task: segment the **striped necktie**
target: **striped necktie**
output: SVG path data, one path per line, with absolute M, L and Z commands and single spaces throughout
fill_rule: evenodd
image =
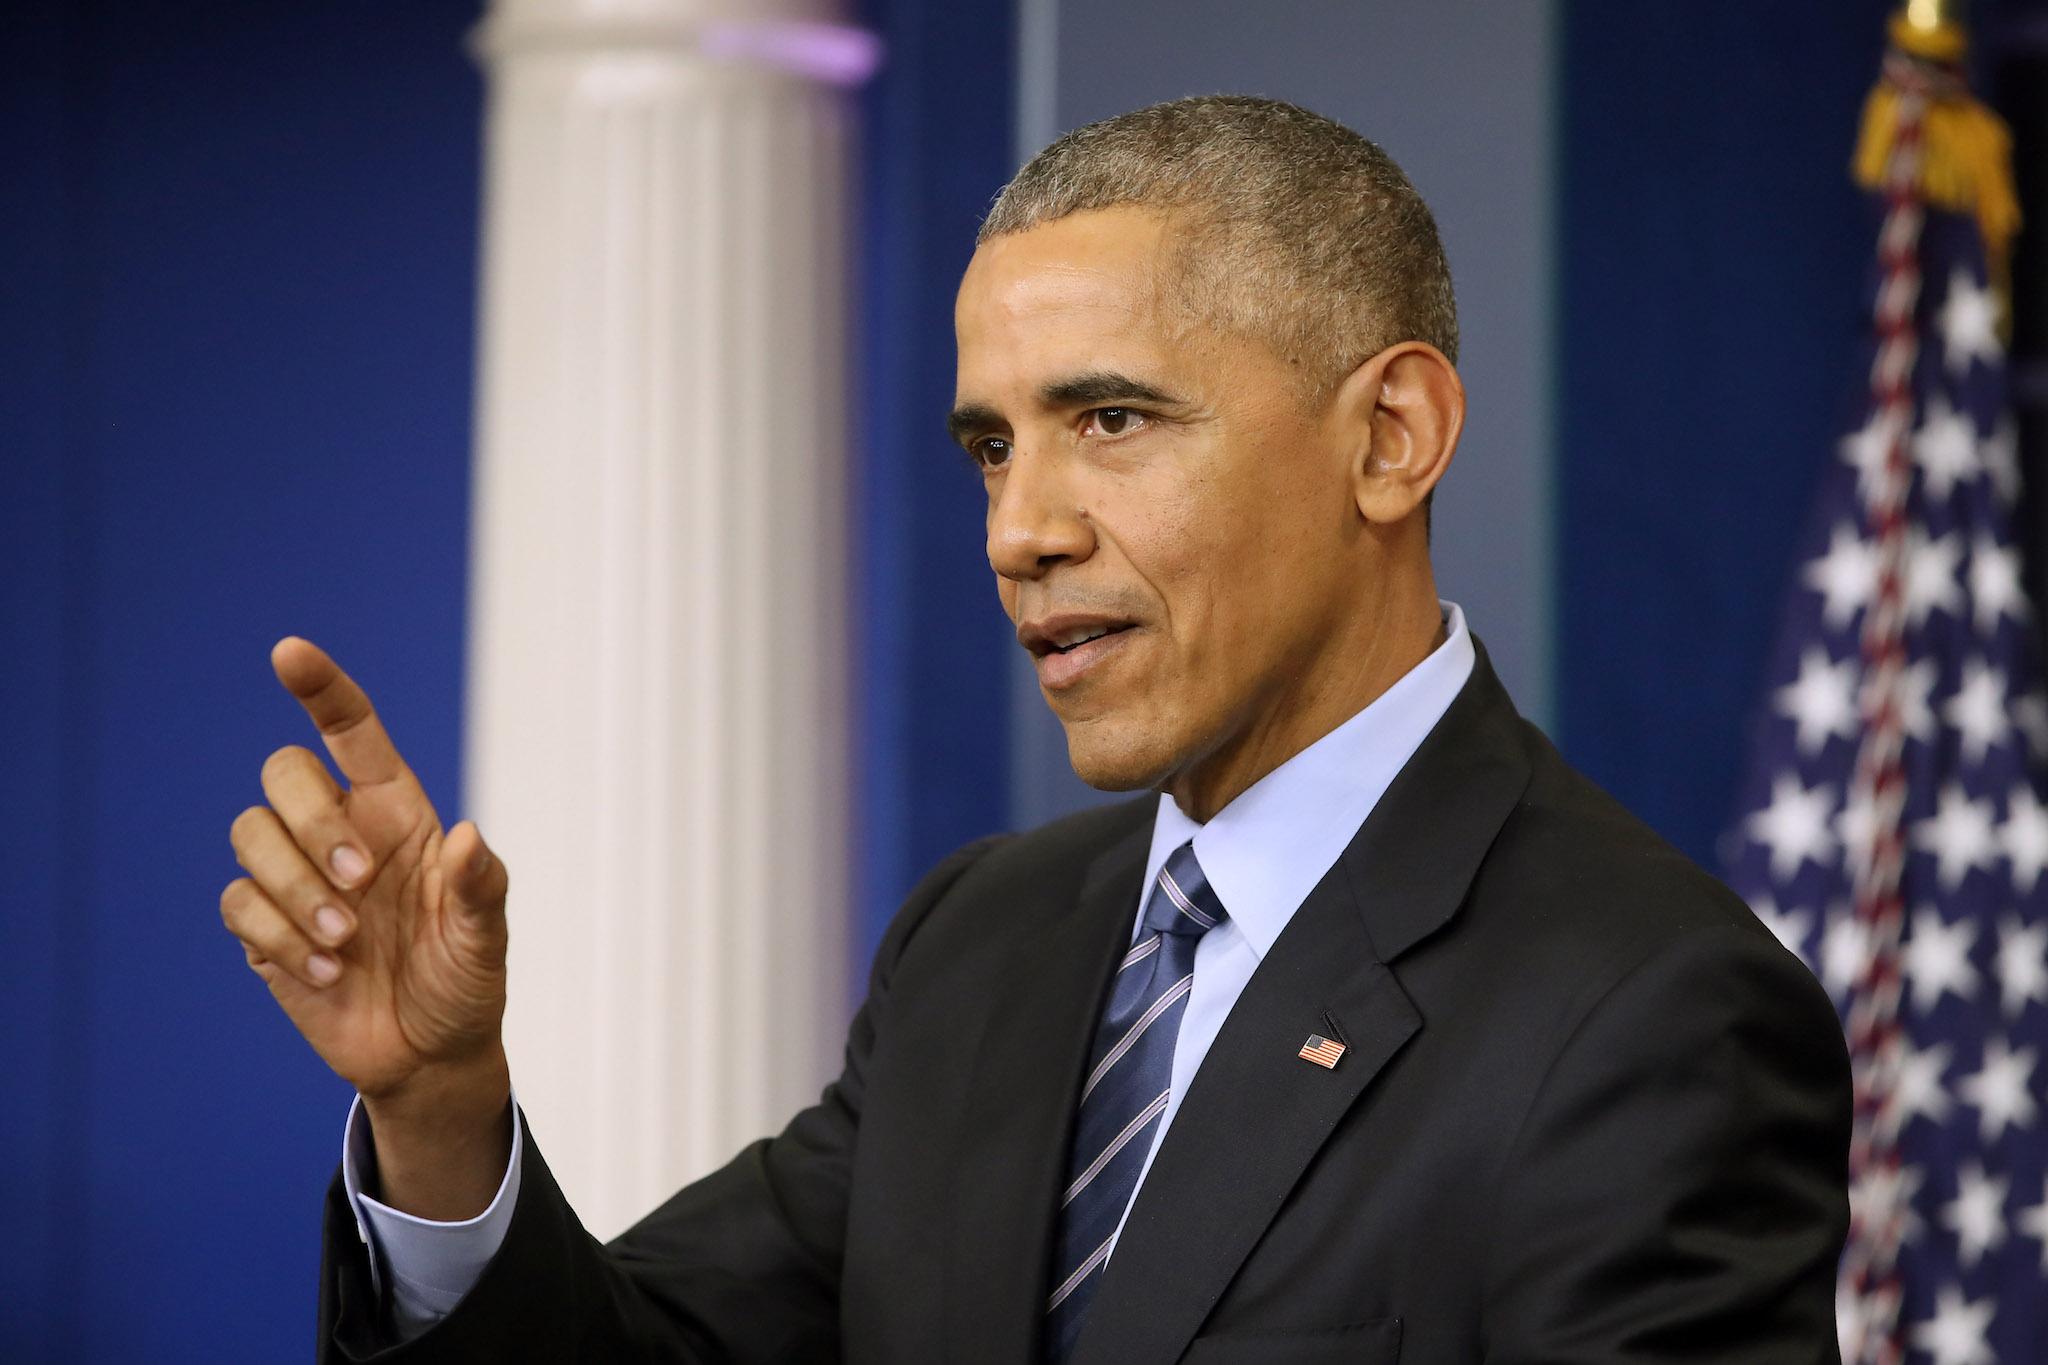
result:
M 1121 963 L 1095 1036 L 1076 1121 L 1067 1184 L 1063 1192 L 1052 1292 L 1048 1300 L 1044 1358 L 1057 1363 L 1071 1354 L 1118 1226 L 1138 1184 L 1139 1175 L 1170 1096 L 1172 1063 L 1181 1019 L 1192 984 L 1195 952 L 1202 934 L 1228 918 L 1187 843 L 1170 855 L 1151 891 L 1140 932 Z

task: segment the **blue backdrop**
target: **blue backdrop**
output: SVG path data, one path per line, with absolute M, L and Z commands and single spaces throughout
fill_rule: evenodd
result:
M 5 544 L 4 844 L 5 1103 L 0 1105 L 0 1357 L 9 1360 L 277 1360 L 304 1356 L 310 1341 L 318 1207 L 347 1094 L 283 1023 L 217 920 L 216 893 L 236 872 L 224 837 L 268 750 L 305 732 L 267 672 L 268 645 L 287 630 L 322 638 L 376 689 L 431 792 L 456 799 L 479 83 L 459 48 L 471 7 L 406 0 L 290 7 L 253 1 L 187 7 L 49 3 L 13 10 L 4 42 L 6 358 L 0 544 Z
M 1013 5 L 1002 0 L 867 0 L 863 18 L 885 40 L 885 64 L 864 95 L 863 227 L 858 295 L 857 500 L 850 544 L 858 548 L 855 639 L 860 729 L 855 833 L 859 921 L 853 969 L 863 990 L 867 963 L 889 917 L 920 875 L 955 847 L 1006 825 L 1008 752 L 1006 666 L 1017 645 L 998 606 L 985 554 L 983 484 L 943 427 L 953 393 L 952 301 L 982 213 L 1014 167 L 1011 130 Z
M 1559 742 L 1569 758 L 1708 868 L 1732 812 L 1743 747 L 1810 490 L 1868 377 L 1855 369 L 1876 221 L 1846 175 L 1863 97 L 1878 72 L 1888 0 L 1785 6 L 1752 3 L 1674 8 L 1619 0 L 1577 0 L 1567 5 L 1559 88 L 1563 95 L 1559 241 L 1555 706 Z

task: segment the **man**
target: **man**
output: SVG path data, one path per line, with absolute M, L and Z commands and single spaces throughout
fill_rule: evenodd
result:
M 505 869 L 466 822 L 445 833 L 357 688 L 315 647 L 286 640 L 273 658 L 351 785 L 342 791 L 307 750 L 280 750 L 233 840 L 249 876 L 223 893 L 223 915 L 297 1027 L 362 1096 L 328 1209 L 320 1336 L 328 1359 L 1208 1361 L 1833 1361 L 1832 1272 L 1844 1230 L 1849 1084 L 1836 1018 L 1818 986 L 1736 900 L 1577 776 L 1514 710 L 1457 608 L 1438 603 L 1427 551 L 1428 501 L 1454 450 L 1464 413 L 1449 276 L 1428 210 L 1378 148 L 1331 122 L 1276 101 L 1210 97 L 1157 106 L 1076 131 L 1039 154 L 995 204 L 960 290 L 954 432 L 987 482 L 989 562 L 1084 779 L 1153 796 L 955 853 L 916 889 L 883 941 L 840 1077 L 816 1105 L 605 1247 L 582 1233 L 515 1108 L 502 1044 Z

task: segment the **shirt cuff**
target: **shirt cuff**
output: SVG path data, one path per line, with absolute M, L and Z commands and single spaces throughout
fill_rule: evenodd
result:
M 408 1340 L 447 1315 L 476 1283 L 503 1241 L 516 1203 L 520 1182 L 524 1124 L 514 1095 L 512 1102 L 513 1128 L 508 1168 L 490 1205 L 476 1217 L 455 1223 L 426 1220 L 388 1206 L 362 1192 L 361 1173 L 375 1164 L 370 1124 L 358 1095 L 347 1120 L 342 1167 L 345 1190 L 355 1215 L 359 1238 L 368 1249 L 373 1288 L 390 1306 L 392 1325 Z

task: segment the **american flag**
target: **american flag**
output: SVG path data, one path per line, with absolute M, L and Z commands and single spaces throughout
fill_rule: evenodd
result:
M 1776 640 L 1737 819 L 1724 846 L 1727 878 L 1763 920 L 1813 967 L 1843 1012 L 1857 1084 L 1850 1234 L 1837 1307 L 1845 1361 L 2007 1365 L 2048 1361 L 2048 783 L 2048 699 L 2012 521 L 2019 477 L 1996 290 L 1977 218 L 1930 208 L 1919 191 L 1920 115 L 1945 93 L 1924 66 L 1887 66 L 1900 98 L 1898 134 L 1886 168 L 1866 400 L 1825 471 Z
M 1318 1035 L 1310 1035 L 1298 1055 L 1303 1059 L 1313 1062 L 1328 1069 L 1334 1069 L 1346 1051 L 1345 1045 Z

